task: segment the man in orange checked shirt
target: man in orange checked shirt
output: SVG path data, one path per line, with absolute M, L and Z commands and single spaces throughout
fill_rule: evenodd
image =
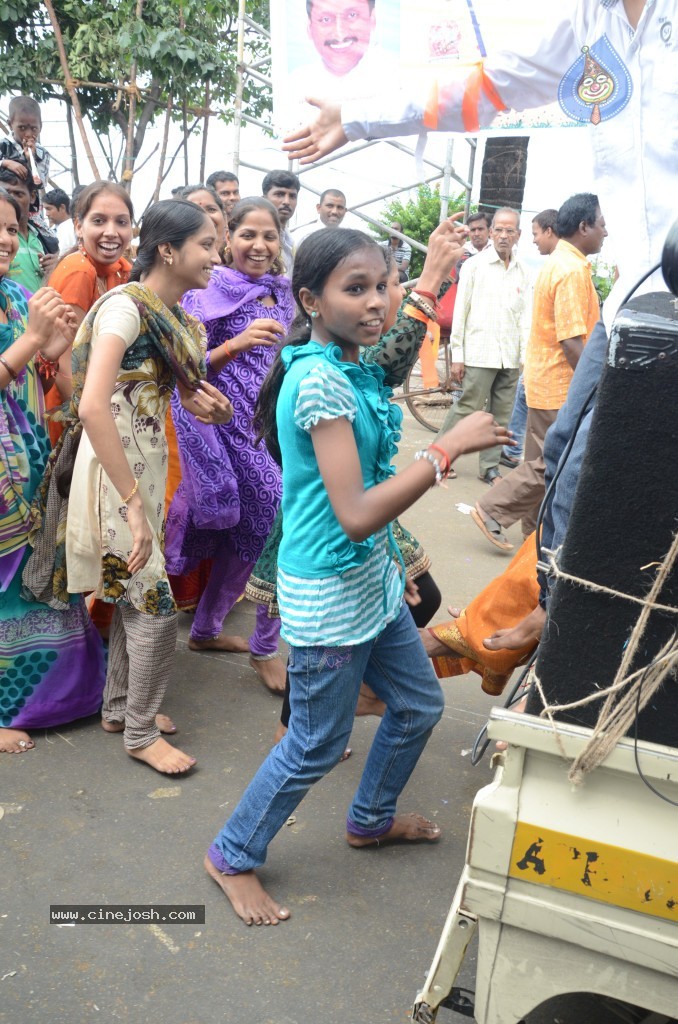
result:
M 571 379 L 584 346 L 600 316 L 600 308 L 588 257 L 599 252 L 607 234 L 597 195 L 582 193 L 569 198 L 558 211 L 557 230 L 560 240 L 542 269 L 535 284 L 532 325 L 525 358 L 524 379 L 528 412 L 525 443 L 525 461 L 499 482 L 477 502 L 472 517 L 487 539 L 502 550 L 512 549 L 502 530 L 521 518 L 524 538 L 534 530 L 540 505 L 544 495 L 544 439 L 566 397 Z

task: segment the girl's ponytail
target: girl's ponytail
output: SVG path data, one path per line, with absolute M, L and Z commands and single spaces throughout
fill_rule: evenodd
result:
M 271 456 L 278 465 L 282 467 L 282 458 L 279 443 L 276 417 L 277 401 L 284 377 L 285 371 L 281 356 L 282 348 L 277 354 L 260 389 L 254 413 L 253 424 L 256 430 L 255 447 L 263 440 Z M 311 321 L 305 313 L 298 311 L 283 347 L 290 345 L 302 345 L 307 343 L 311 336 Z

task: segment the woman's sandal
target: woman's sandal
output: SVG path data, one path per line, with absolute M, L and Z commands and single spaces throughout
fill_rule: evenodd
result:
M 514 550 L 514 545 L 508 541 L 499 523 L 490 517 L 484 517 L 482 512 L 477 503 L 475 508 L 471 510 L 470 516 L 484 535 L 493 545 L 501 550 L 506 552 Z

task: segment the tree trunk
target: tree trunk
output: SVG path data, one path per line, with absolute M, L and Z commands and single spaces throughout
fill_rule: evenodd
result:
M 78 163 L 77 160 L 77 152 L 75 134 L 74 132 L 72 106 L 66 98 L 64 101 L 66 108 L 67 124 L 71 154 L 71 174 L 74 188 L 80 184 Z
M 490 137 L 486 139 L 481 175 L 479 210 L 492 216 L 497 208 L 505 206 L 521 210 L 524 196 L 529 138 L 510 134 L 502 137 Z
M 92 172 L 96 180 L 102 180 L 100 175 L 87 134 L 77 94 L 70 71 L 60 26 L 52 0 L 45 0 L 45 4 L 55 38 L 66 89 L 71 102 L 72 110 Z

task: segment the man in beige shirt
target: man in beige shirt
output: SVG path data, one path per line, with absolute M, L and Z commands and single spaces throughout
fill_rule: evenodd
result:
M 516 387 L 529 333 L 530 287 L 528 273 L 513 251 L 520 237 L 519 211 L 502 207 L 495 212 L 490 232 L 491 246 L 467 260 L 461 268 L 452 324 L 451 339 L 452 375 L 463 385 L 463 395 L 448 413 L 438 437 L 471 412 L 486 408 L 502 426 L 506 426 L 511 415 Z M 479 458 L 479 478 L 489 485 L 502 478 L 498 468 L 501 447 L 481 451 Z

